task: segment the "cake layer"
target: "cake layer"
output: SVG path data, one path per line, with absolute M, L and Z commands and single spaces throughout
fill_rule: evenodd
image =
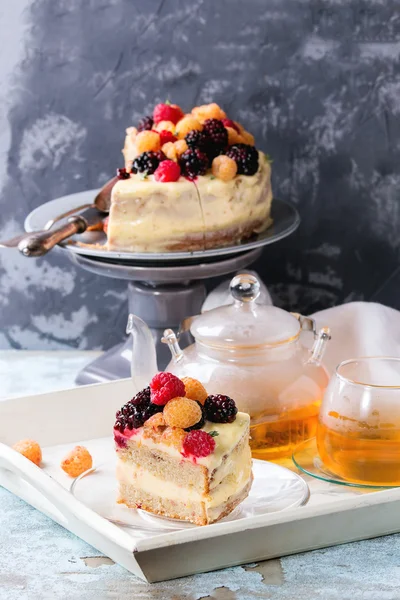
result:
M 269 217 L 272 199 L 270 179 L 271 171 L 269 163 L 264 154 L 259 152 L 259 169 L 255 175 L 248 176 L 240 175 L 229 181 L 225 182 L 209 174 L 197 177 L 195 183 L 182 177 L 177 182 L 165 183 L 155 181 L 154 176 L 150 175 L 144 179 L 139 175 L 131 175 L 129 179 L 117 181 L 112 191 L 110 215 L 108 226 L 108 246 L 111 250 L 153 252 L 176 250 L 194 250 L 230 244 L 250 236 L 254 232 L 261 232 L 270 224 Z

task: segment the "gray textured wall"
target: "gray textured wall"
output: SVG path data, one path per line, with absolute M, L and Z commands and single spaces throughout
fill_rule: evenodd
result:
M 400 244 L 400 18 L 399 1 L 239 0 L 15 0 L 5 1 L 0 9 L 0 224 L 1 238 L 20 231 L 25 215 L 36 206 L 55 197 L 101 185 L 121 162 L 120 150 L 125 128 L 167 97 L 185 107 L 215 100 L 256 135 L 257 145 L 273 157 L 273 180 L 275 195 L 295 202 L 302 216 L 302 227 L 295 235 L 266 250 L 256 266 L 279 304 L 306 312 L 354 299 L 377 300 L 400 308 L 398 267 Z M 14 251 L 0 251 L 0 347 L 49 348 L 61 347 L 88 348 L 108 347 L 120 340 L 126 319 L 125 284 L 100 278 L 77 269 L 56 252 L 41 260 L 24 259 Z

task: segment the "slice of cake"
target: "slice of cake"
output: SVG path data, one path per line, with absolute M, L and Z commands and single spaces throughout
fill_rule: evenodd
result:
M 169 373 L 160 373 L 153 378 L 149 387 L 140 392 L 117 413 L 114 434 L 117 456 L 117 477 L 119 484 L 119 501 L 131 508 L 138 508 L 163 516 L 192 522 L 198 525 L 204 525 L 217 521 L 227 515 L 247 497 L 252 483 L 252 463 L 249 442 L 249 415 L 238 412 L 234 402 L 231 398 L 221 395 L 208 396 L 203 386 L 196 380 L 189 378 L 180 379 Z
M 226 118 L 225 113 L 216 103 L 194 108 L 191 114 L 185 116 L 178 106 L 156 105 L 152 116 L 142 120 L 137 128 L 128 127 L 124 147 L 125 168 L 118 170 L 119 179 L 112 191 L 111 206 L 107 232 L 109 249 L 119 251 L 146 252 L 183 251 L 199 250 L 233 244 L 262 231 L 271 223 L 270 216 L 272 198 L 270 162 L 265 155 L 254 147 L 254 138 L 238 123 Z

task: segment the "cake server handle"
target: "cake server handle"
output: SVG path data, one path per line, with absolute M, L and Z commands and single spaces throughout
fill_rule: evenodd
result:
M 89 226 L 98 225 L 104 216 L 96 207 L 92 206 L 81 212 L 68 218 L 67 223 L 55 229 L 44 231 L 30 233 L 19 242 L 18 247 L 19 251 L 25 256 L 30 257 L 39 257 L 44 255 L 61 242 L 76 234 L 83 233 Z
M 11 490 L 18 495 L 71 531 L 84 539 L 111 558 L 120 555 L 122 548 L 130 552 L 134 551 L 134 539 L 127 533 L 120 528 L 111 523 L 86 506 L 58 482 L 23 456 L 5 444 L 0 443 L 0 468 L 10 475 Z M 110 552 L 110 542 L 112 546 L 112 552 Z M 24 484 L 29 484 L 29 488 Z

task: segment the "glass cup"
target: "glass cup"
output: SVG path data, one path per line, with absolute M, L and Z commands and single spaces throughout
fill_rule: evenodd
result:
M 330 471 L 344 479 L 355 483 L 392 486 L 400 486 L 400 358 L 384 357 L 368 357 L 344 361 L 336 368 L 336 372 L 331 379 L 323 398 L 317 428 L 317 446 L 320 457 L 324 464 Z

